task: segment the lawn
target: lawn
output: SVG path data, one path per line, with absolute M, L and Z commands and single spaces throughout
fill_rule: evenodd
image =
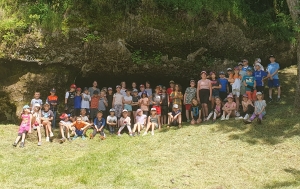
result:
M 156 132 L 154 136 L 130 137 L 125 133 L 120 137 L 110 136 L 102 142 L 98 137 L 92 140 L 82 140 L 78 138 L 74 141 L 60 144 L 55 140 L 51 143 L 44 142 L 39 148 L 36 141 L 32 142 L 28 141 L 25 148 L 15 148 L 11 145 L 15 139 L 18 127 L 13 125 L 0 125 L 0 132 L 0 159 L 1 165 L 0 178 L 1 188 L 127 188 L 181 188 L 213 189 L 250 188 L 274 189 L 281 188 L 300 188 L 300 115 L 293 113 L 293 97 L 287 94 L 292 94 L 296 71 L 296 67 L 290 67 L 280 72 L 283 89 L 283 100 L 278 104 L 274 103 L 267 107 L 267 116 L 262 125 L 255 124 L 245 125 L 240 121 L 232 120 L 221 122 L 202 124 L 198 126 L 184 125 L 182 129 L 171 128 L 170 130 L 164 129 L 160 132 Z

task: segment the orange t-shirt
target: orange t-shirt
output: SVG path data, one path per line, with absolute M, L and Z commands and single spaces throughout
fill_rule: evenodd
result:
M 90 108 L 98 108 L 98 104 L 100 97 L 101 96 L 92 96 L 91 99 L 91 104 Z
M 85 127 L 85 123 L 83 122 L 82 122 L 79 124 L 75 121 L 73 124 L 77 130 L 81 130 L 80 129 Z
M 237 74 L 234 74 L 233 77 L 233 79 L 241 79 L 241 75 Z

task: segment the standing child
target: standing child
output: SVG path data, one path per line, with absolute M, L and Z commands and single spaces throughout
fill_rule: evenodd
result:
M 106 93 L 103 89 L 100 93 L 100 98 L 98 104 L 98 111 L 101 111 L 103 115 L 101 116 L 104 117 L 106 116 L 105 112 L 106 114 L 106 109 L 108 105 L 108 103 L 106 97 L 105 98 Z
M 239 73 L 242 79 L 243 79 L 243 78 L 246 74 L 247 76 L 246 71 L 243 70 L 244 65 L 242 64 L 244 63 L 240 62 L 238 64 L 239 69 Z M 241 82 L 240 91 L 240 97 L 246 93 L 246 87 L 245 87 L 243 82 Z M 242 99 L 239 100 L 242 101 Z
M 126 96 L 126 83 L 127 82 L 123 81 L 119 84 L 121 85 L 120 93 L 124 96 Z
M 109 110 L 113 108 L 112 104 L 113 100 L 113 91 L 111 87 L 108 87 L 107 97 L 106 95 L 108 105 L 107 108 Z M 108 111 L 107 113 L 109 113 Z
M 230 93 L 227 97 L 228 102 L 223 106 L 222 111 L 223 109 L 223 114 L 221 118 L 222 122 L 224 120 L 229 120 L 230 116 L 235 117 L 236 104 L 237 103 L 233 102 L 233 97 Z
M 136 112 L 139 106 L 139 101 L 140 97 L 138 95 L 138 91 L 137 89 L 133 89 L 132 95 L 133 93 L 132 99 L 132 103 L 133 117 L 137 116 L 136 115 Z
M 59 123 L 60 128 L 60 132 L 62 136 L 61 140 L 60 138 L 60 143 L 64 143 L 66 140 L 71 141 L 69 130 L 71 129 L 71 125 L 72 123 L 69 118 L 69 117 L 70 116 L 65 113 L 63 113 L 60 117 L 61 121 Z
M 221 87 L 221 85 L 218 79 L 216 79 L 216 74 L 215 72 L 211 72 L 210 74 L 211 78 L 212 91 L 211 106 L 213 108 L 215 104 L 215 99 L 220 96 L 219 90 Z
M 109 112 L 110 113 L 107 117 L 107 122 L 106 122 L 109 128 L 110 132 L 110 134 L 114 134 L 115 130 L 115 128 L 117 125 L 117 117 L 115 115 L 115 111 L 114 109 L 110 109 Z
M 119 123 L 120 127 L 118 131 L 118 136 L 121 136 L 121 132 L 126 126 L 129 132 L 129 135 L 132 136 L 131 125 L 131 120 L 129 116 L 128 117 L 128 112 L 125 108 L 122 112 L 122 116 L 119 121 Z
M 200 124 L 202 120 L 201 119 L 201 107 L 198 102 L 196 98 L 194 98 L 192 99 L 191 114 L 191 123 L 192 125 L 196 124 Z
M 41 146 L 42 142 L 41 137 L 41 126 L 42 128 L 41 119 L 41 108 L 40 104 L 36 104 L 32 107 L 33 111 L 32 118 L 33 129 L 37 131 L 38 141 L 38 146 Z
M 90 126 L 90 124 L 81 120 L 83 119 L 79 116 L 77 117 L 75 122 L 71 124 L 71 127 L 75 127 L 75 136 L 73 137 L 73 141 L 74 140 L 80 136 L 81 136 L 83 140 L 85 140 L 84 131 L 86 129 Z
M 81 108 L 85 109 L 88 116 L 90 113 L 90 105 L 91 97 L 88 91 L 88 89 L 89 88 L 85 87 L 83 92 L 82 95 Z
M 93 139 L 98 132 L 100 133 L 100 139 L 103 140 L 105 139 L 104 127 L 105 125 L 105 119 L 101 116 L 103 116 L 103 112 L 101 111 L 100 110 L 97 114 L 97 116 L 94 121 L 94 130 L 92 134 L 90 134 L 90 139 Z
M 202 71 L 201 74 L 201 80 L 198 81 L 197 90 L 197 99 L 201 104 L 202 108 L 202 112 L 204 119 L 203 119 L 205 122 L 208 115 L 208 104 L 211 99 L 212 95 L 212 90 L 211 81 L 207 79 L 207 75 L 206 71 Z
M 270 55 L 269 57 L 270 63 L 267 68 L 268 73 L 268 77 L 269 95 L 269 102 L 270 104 L 273 100 L 272 99 L 272 92 L 273 88 L 277 88 L 278 90 L 277 102 L 280 102 L 280 98 L 281 92 L 280 83 L 278 75 L 278 72 L 280 68 L 279 64 L 276 62 L 275 61 L 275 57 L 274 55 Z
M 44 107 L 44 109 L 41 113 L 42 116 L 41 117 L 42 125 L 44 126 L 46 134 L 46 142 L 49 142 L 50 141 L 49 134 L 50 134 L 51 139 L 54 135 L 52 131 L 51 122 L 53 119 L 53 113 L 50 109 L 50 105 L 47 103 L 45 103 L 43 107 Z
M 43 104 L 41 99 L 40 98 L 40 92 L 36 92 L 34 93 L 34 97 L 31 101 L 30 106 L 31 109 L 35 104 L 40 104 L 42 107 Z
M 240 116 L 239 109 L 240 103 L 239 99 L 240 101 L 240 89 L 242 77 L 241 76 L 239 73 L 240 71 L 239 72 L 239 67 L 235 67 L 234 69 L 234 73 L 233 77 L 234 81 L 231 86 L 232 86 L 232 93 L 235 99 L 236 105 L 236 113 L 235 111 L 236 116 Z
M 90 113 L 90 122 L 94 122 L 93 121 L 96 117 L 96 116 L 98 109 L 98 105 L 100 97 L 98 91 L 96 90 L 93 91 L 93 96 L 91 98 Z
M 219 90 L 220 97 L 222 102 L 224 101 L 226 97 L 229 90 L 228 87 L 228 81 L 225 77 L 225 74 L 222 70 L 219 74 L 219 83 L 221 84 L 221 88 Z
M 116 91 L 118 91 L 114 94 L 113 99 L 113 108 L 114 106 L 116 116 L 118 119 L 118 121 L 121 117 L 122 112 L 123 108 L 123 98 L 124 98 L 120 91 L 121 90 L 121 86 L 119 85 L 116 86 Z
M 124 110 L 125 108 L 128 112 L 128 116 L 131 117 L 132 107 L 132 101 L 133 99 L 131 95 L 131 92 L 128 88 L 126 91 L 126 94 L 123 99 Z
M 65 109 L 66 113 L 71 115 L 72 118 L 75 114 L 74 109 L 75 99 L 74 101 L 75 97 L 75 93 L 76 85 L 74 84 L 73 83 L 70 87 L 70 91 L 67 91 L 65 95 Z
M 173 104 L 177 104 L 180 111 L 182 110 L 182 105 L 183 95 L 181 91 L 181 86 L 179 84 L 175 84 L 174 90 L 170 95 L 170 96 L 172 99 Z
M 74 98 L 74 102 L 75 116 L 79 116 L 80 115 L 81 105 L 82 98 L 81 93 L 81 88 L 77 88 L 76 91 L 76 93 Z
M 55 95 L 56 91 L 55 88 L 53 88 L 50 90 L 50 94 L 47 98 L 46 103 L 47 101 L 50 105 L 50 109 L 53 113 L 54 116 L 53 117 L 52 126 L 53 130 L 56 126 L 56 117 L 58 105 L 59 103 L 58 96 Z
M 249 120 L 245 120 L 245 123 L 251 123 L 256 117 L 259 124 L 262 122 L 263 116 L 265 116 L 266 112 L 265 109 L 267 105 L 266 106 L 266 101 L 262 99 L 262 93 L 260 92 L 258 92 L 256 93 L 257 97 L 257 101 L 255 101 L 254 106 L 254 110 L 255 108 L 254 112 Z
M 152 94 L 152 105 L 153 105 L 152 107 L 156 109 L 156 113 L 160 120 L 161 114 L 161 108 L 162 100 L 160 92 L 160 86 L 156 86 L 155 91 L 156 92 Z
M 136 112 L 135 122 L 133 130 L 132 131 L 134 137 L 135 135 L 136 128 L 138 131 L 137 135 L 139 136 L 140 135 L 140 131 L 143 129 L 146 124 L 146 120 L 147 116 L 142 113 L 144 112 L 140 109 L 139 108 Z
M 173 108 L 173 102 L 171 96 L 170 96 L 174 89 L 175 83 L 172 79 L 169 83 L 170 87 L 168 88 L 166 92 L 167 92 L 169 101 L 169 110 L 167 111 L 171 112 Z
M 186 111 L 186 114 L 187 122 L 190 122 L 190 112 L 192 104 L 192 99 L 196 97 L 196 93 L 195 82 L 194 80 L 190 80 L 190 87 L 186 88 L 184 96 L 184 103 Z
M 145 114 L 147 116 L 148 116 L 149 106 L 149 98 L 147 97 L 147 93 L 145 90 L 142 94 L 142 97 L 139 101 L 140 108 L 142 109 L 144 115 Z
M 160 117 L 155 113 L 157 112 L 155 108 L 151 108 L 151 114 L 148 118 L 148 119 L 147 123 L 148 121 L 147 127 L 143 135 L 143 136 L 147 135 L 147 133 L 151 126 L 151 135 L 154 135 L 154 130 L 155 128 L 159 128 L 159 129 L 161 128 L 160 123 Z
M 182 125 L 181 124 L 182 119 L 181 115 L 181 111 L 179 109 L 177 104 L 175 104 L 174 103 L 172 112 L 168 113 L 168 129 L 171 126 L 179 126 L 180 129 Z
M 161 122 L 163 124 L 167 124 L 168 120 L 167 122 L 168 114 L 169 100 L 169 96 L 166 92 L 166 88 L 164 85 L 162 88 L 162 95 L 161 93 L 162 101 L 161 107 L 162 111 Z
M 20 148 L 22 148 L 24 147 L 25 139 L 27 133 L 31 133 L 31 125 L 32 115 L 30 113 L 30 107 L 27 105 L 26 104 L 23 108 L 23 113 L 22 111 L 21 117 L 22 121 L 19 128 L 18 135 L 13 145 L 15 148 L 21 138 Z
M 255 63 L 255 67 L 254 76 L 256 80 L 256 90 L 257 92 L 261 92 L 263 95 L 264 98 L 264 82 L 263 80 L 267 77 L 268 73 L 263 70 L 262 71 L 263 67 L 260 63 Z
M 253 71 L 252 68 L 248 68 L 247 71 L 247 75 L 243 77 L 243 82 L 245 87 L 246 85 L 246 93 L 248 96 L 249 100 L 254 101 L 256 100 L 256 80 L 254 76 L 252 74 Z
M 145 86 L 146 86 L 145 90 L 147 93 L 147 94 L 149 97 L 152 96 L 153 91 L 152 90 L 151 85 L 150 87 L 150 82 L 148 81 L 146 81 Z
M 233 71 L 232 68 L 227 68 L 227 72 L 228 78 L 227 77 L 228 83 L 228 90 L 229 88 L 228 92 L 231 93 L 232 93 L 232 84 L 234 81 L 233 75 Z
M 208 121 L 212 115 L 213 117 L 213 118 L 212 122 L 214 123 L 218 117 L 221 117 L 222 113 L 222 102 L 220 97 L 216 97 L 215 100 L 215 104 L 213 108 L 213 110 L 209 115 L 207 119 Z

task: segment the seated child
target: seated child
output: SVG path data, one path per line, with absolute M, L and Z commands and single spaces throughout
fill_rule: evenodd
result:
M 41 137 L 41 126 L 42 128 L 41 119 L 41 110 L 40 112 L 41 107 L 39 103 L 37 103 L 33 105 L 32 110 L 33 108 L 32 113 L 32 123 L 33 129 L 37 131 L 38 141 L 38 146 L 41 146 L 42 142 Z
M 242 105 L 242 109 L 241 114 L 242 116 L 238 118 L 241 119 L 247 120 L 249 119 L 249 115 L 253 115 L 252 114 L 254 111 L 254 107 L 252 101 L 250 100 L 249 99 L 247 94 L 244 94 L 243 97 Z M 242 117 L 243 116 L 245 117 Z
M 157 111 L 156 108 L 151 108 L 151 110 L 150 114 L 151 114 L 148 118 L 148 119 L 147 123 L 148 121 L 147 127 L 143 135 L 143 136 L 147 135 L 147 133 L 151 126 L 151 135 L 154 135 L 154 131 L 155 127 L 157 128 L 158 126 L 160 130 L 160 116 L 157 115 Z
M 60 143 L 64 143 L 66 140 L 71 141 L 69 130 L 72 128 L 70 127 L 72 123 L 69 118 L 70 115 L 69 115 L 65 113 L 63 113 L 60 117 L 61 121 L 59 122 L 60 130 L 62 137 L 60 140 Z
M 119 121 L 120 129 L 118 131 L 118 136 L 121 136 L 121 132 L 126 126 L 129 132 L 130 136 L 132 136 L 131 125 L 131 120 L 129 116 L 128 117 L 128 112 L 125 108 L 122 112 L 122 116 Z
M 191 123 L 192 125 L 196 124 L 200 124 L 202 120 L 201 119 L 201 106 L 199 104 L 197 99 L 195 98 L 192 99 L 191 114 Z
M 90 134 L 90 139 L 93 139 L 98 132 L 100 133 L 100 139 L 103 140 L 105 139 L 104 126 L 105 128 L 105 119 L 103 117 L 103 113 L 104 112 L 100 111 L 97 113 L 97 117 L 94 120 L 94 130 L 92 134 Z
M 115 115 L 115 111 L 112 107 L 109 111 L 110 115 L 107 116 L 107 120 L 106 122 L 109 128 L 110 132 L 110 134 L 113 134 L 115 132 L 115 128 L 117 125 L 117 117 Z
M 133 136 L 135 136 L 135 132 L 137 128 L 138 132 L 137 134 L 138 136 L 140 135 L 140 131 L 143 129 L 146 124 L 146 120 L 147 116 L 142 113 L 144 112 L 140 109 L 137 109 L 136 114 L 135 122 L 134 127 L 132 133 L 133 131 Z
M 44 105 L 44 109 L 41 113 L 42 117 L 41 115 L 41 120 L 46 132 L 46 142 L 49 142 L 52 137 L 54 136 L 52 131 L 51 122 L 53 119 L 54 115 L 52 111 L 50 109 L 50 105 L 46 102 Z M 49 135 L 50 133 L 50 137 L 49 139 Z
M 227 101 L 229 101 L 223 106 L 222 111 L 223 109 L 223 114 L 221 118 L 221 120 L 229 120 L 230 116 L 235 117 L 236 104 L 237 103 L 233 102 L 233 97 L 230 93 L 227 97 Z
M 213 118 L 212 122 L 214 123 L 218 117 L 220 117 L 222 114 L 222 102 L 220 97 L 216 97 L 215 100 L 215 105 L 212 112 L 210 113 L 207 119 L 207 120 L 211 119 L 209 118 L 212 117 L 213 114 Z
M 260 92 L 258 92 L 256 93 L 257 97 L 257 101 L 255 101 L 254 106 L 254 110 L 255 108 L 254 112 L 249 120 L 245 120 L 245 123 L 251 123 L 256 117 L 259 124 L 262 122 L 263 116 L 265 116 L 266 112 L 265 109 L 267 105 L 266 106 L 266 101 L 262 99 L 262 93 Z
M 20 139 L 21 139 L 20 148 L 23 148 L 24 146 L 26 134 L 29 133 L 27 132 L 31 133 L 31 123 L 32 115 L 30 113 L 30 107 L 27 105 L 26 104 L 23 108 L 23 114 L 22 112 L 21 117 L 22 121 L 19 128 L 18 135 L 14 143 L 13 144 L 14 147 L 16 147 Z
M 83 122 L 81 117 L 77 117 L 75 123 L 74 121 L 71 125 L 71 127 L 75 127 L 75 136 L 73 138 L 74 141 L 78 136 L 81 136 L 83 140 L 85 140 L 84 131 L 84 130 L 90 126 L 90 123 L 84 122 Z
M 173 111 L 169 113 L 168 114 L 168 129 L 171 126 L 179 126 L 180 129 L 181 127 L 181 123 L 182 125 L 181 121 L 182 117 L 181 116 L 181 111 L 179 109 L 177 104 L 174 104 L 173 107 Z

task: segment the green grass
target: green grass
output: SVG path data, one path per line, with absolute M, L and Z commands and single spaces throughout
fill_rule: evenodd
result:
M 52 143 L 43 142 L 41 148 L 36 145 L 37 141 L 28 141 L 23 149 L 12 147 L 18 127 L 13 125 L 4 125 L 0 127 L 1 148 L 0 155 L 0 180 L 1 188 L 144 188 L 207 188 L 211 189 L 240 188 L 269 189 L 286 188 L 300 188 L 300 117 L 292 111 L 293 100 L 292 93 L 295 76 L 296 68 L 292 67 L 281 72 L 283 91 L 283 101 L 279 104 L 275 104 L 267 106 L 267 116 L 262 125 L 245 125 L 241 122 L 233 120 L 198 126 L 185 126 L 181 129 L 165 129 L 160 132 L 156 132 L 154 136 L 137 137 L 131 138 L 125 134 L 121 137 L 110 136 L 102 142 L 98 137 L 92 140 L 84 140 L 78 139 L 70 143 L 59 144 L 56 140 Z

